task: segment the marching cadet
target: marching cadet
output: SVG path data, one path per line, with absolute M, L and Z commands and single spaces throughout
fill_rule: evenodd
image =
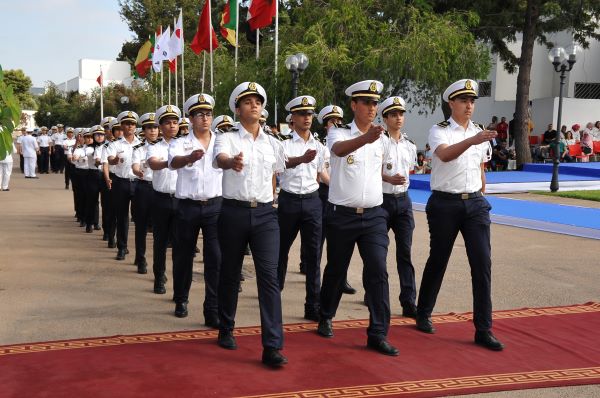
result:
M 213 119 L 211 126 L 211 130 L 214 132 L 220 131 L 221 132 L 226 132 L 231 128 L 233 127 L 234 123 L 233 119 L 229 116 L 225 115 L 220 115 Z
M 111 134 L 110 134 L 103 147 L 101 162 L 103 167 L 102 170 L 105 186 L 107 191 L 106 206 L 103 206 L 103 215 L 106 214 L 106 220 L 103 219 L 103 227 L 107 236 L 108 248 L 115 248 L 116 246 L 115 238 L 116 228 L 116 214 L 114 206 L 114 192 L 112 189 L 112 182 L 115 176 L 114 173 L 116 166 L 108 164 L 108 155 L 110 151 L 110 148 L 116 140 L 122 138 L 123 132 L 117 118 L 112 117 L 108 123 L 108 128 Z
M 25 178 L 32 178 L 37 179 L 36 172 L 36 161 L 39 154 L 39 146 L 35 137 L 31 133 L 31 131 L 26 131 L 26 135 L 22 136 L 20 147 L 20 152 L 24 159 L 24 170 Z
M 116 166 L 111 188 L 113 191 L 113 208 L 116 214 L 117 248 L 118 250 L 116 260 L 124 260 L 129 251 L 127 247 L 129 226 L 129 218 L 130 206 L 135 190 L 137 182 L 137 178 L 133 172 L 131 165 L 133 147 L 141 142 L 135 135 L 136 126 L 138 121 L 138 115 L 132 111 L 124 111 L 117 116 L 117 120 L 123 132 L 123 137 L 114 142 L 109 147 L 107 159 L 109 165 Z
M 217 169 L 212 167 L 216 137 L 216 133 L 211 131 L 212 113 L 215 100 L 208 94 L 196 94 L 187 99 L 184 105 L 184 112 L 192 121 L 192 133 L 173 142 L 169 149 L 169 167 L 173 170 L 177 170 L 177 178 L 175 196 L 179 201 L 175 220 L 176 226 L 173 253 L 173 271 L 175 307 L 175 316 L 184 317 L 188 315 L 187 307 L 192 279 L 193 261 L 197 241 L 200 229 L 202 230 L 205 291 L 203 311 L 206 326 L 219 329 L 217 294 L 221 256 L 218 238 L 217 222 L 221 211 L 222 199 L 222 169 Z
M 101 189 L 102 181 L 102 166 L 101 162 L 102 150 L 105 139 L 105 135 L 103 127 L 100 125 L 95 125 L 89 130 L 93 138 L 93 142 L 91 146 L 93 150 L 90 156 L 88 151 L 88 163 L 89 167 L 88 172 L 88 182 L 87 186 L 88 190 L 88 201 L 87 206 L 92 218 L 94 230 L 100 230 L 99 221 L 99 205 L 98 201 Z
M 163 137 L 149 144 L 146 155 L 146 162 L 153 171 L 152 183 L 154 192 L 152 221 L 153 229 L 153 258 L 154 292 L 158 294 L 166 293 L 165 285 L 166 257 L 166 251 L 169 242 L 173 242 L 173 234 L 175 226 L 175 218 L 178 204 L 178 200 L 175 196 L 175 192 L 177 180 L 177 172 L 168 168 L 169 146 L 176 138 L 179 128 L 179 121 L 181 114 L 179 108 L 173 105 L 165 105 L 157 109 L 155 117 Z
M 26 131 L 27 131 L 26 127 L 22 127 L 20 130 L 20 134 L 16 139 L 16 146 L 17 152 L 19 155 L 20 160 L 19 163 L 20 167 L 20 171 L 24 174 L 24 159 L 23 155 L 21 142 L 24 136 L 26 136 Z
M 55 134 L 57 134 L 58 130 L 57 126 L 51 126 L 51 127 L 48 134 L 49 142 L 49 155 L 50 169 L 53 173 L 57 173 L 56 169 L 55 154 L 54 145 L 55 147 L 54 138 Z
M 320 270 L 319 250 L 322 232 L 322 204 L 319 198 L 318 191 L 319 185 L 317 181 L 324 168 L 325 158 L 325 147 L 315 139 L 310 130 L 316 101 L 312 96 L 301 96 L 293 99 L 284 108 L 291 113 L 295 128 L 291 138 L 282 142 L 286 159 L 286 168 L 280 178 L 281 189 L 279 193 L 278 208 L 278 218 L 280 230 L 280 244 L 278 266 L 278 275 L 279 287 L 283 291 L 289 251 L 299 231 L 301 236 L 301 260 L 306 270 L 306 290 L 304 318 L 317 322 L 319 318 Z
M 338 307 L 354 246 L 358 245 L 363 262 L 363 279 L 371 321 L 367 330 L 367 347 L 385 355 L 396 356 L 400 352 L 387 341 L 390 318 L 389 290 L 386 260 L 389 241 L 386 225 L 385 212 L 382 208 L 382 167 L 384 163 L 386 146 L 382 137 L 383 127 L 371 124 L 376 116 L 377 105 L 383 86 L 382 82 L 367 80 L 352 84 L 345 92 L 350 97 L 354 120 L 350 125 L 329 130 L 327 140 L 331 155 L 331 170 L 326 232 L 327 236 L 327 264 L 324 271 L 321 292 L 321 317 L 317 333 L 325 337 L 333 337 L 332 320 Z
M 491 270 L 490 218 L 489 213 L 491 207 L 483 195 L 485 188 L 484 163 L 490 159 L 491 153 L 490 141 L 497 136 L 497 132 L 484 129 L 482 125 L 474 124 L 471 119 L 478 93 L 478 83 L 469 79 L 464 79 L 451 84 L 443 94 L 443 99 L 448 102 L 451 110 L 451 116 L 448 120 L 433 126 L 430 131 L 428 141 L 433 153 L 431 179 L 432 194 L 429 199 L 426 208 L 430 234 L 430 252 L 423 274 L 418 300 L 417 329 L 427 333 L 434 333 L 431 316 L 457 234 L 461 232 L 464 240 L 470 266 L 473 292 L 473 320 L 476 331 L 474 339 L 475 343 L 491 350 L 500 351 L 505 346 L 492 334 Z
M 42 126 L 41 133 L 37 138 L 40 153 L 39 158 L 38 171 L 42 174 L 49 174 L 48 168 L 49 168 L 50 138 L 48 135 L 48 129 L 46 126 Z
M 72 157 L 72 161 L 75 166 L 73 185 L 73 189 L 75 193 L 76 213 L 79 214 L 80 227 L 86 226 L 86 232 L 91 233 L 93 230 L 93 219 L 94 217 L 93 210 L 90 214 L 90 202 L 91 202 L 89 185 L 89 173 L 90 163 L 88 157 L 93 155 L 93 146 L 92 148 L 93 138 L 91 132 L 87 132 L 80 136 L 83 139 L 78 140 L 78 144 L 73 151 Z
M 66 132 L 66 137 L 63 142 L 62 146 L 63 150 L 64 175 L 65 189 L 69 190 L 69 184 L 70 184 L 74 166 L 68 158 L 68 154 L 71 153 L 73 148 L 76 144 L 76 140 L 74 134 L 74 129 L 71 127 L 67 127 Z
M 158 139 L 158 127 L 154 113 L 146 113 L 141 116 L 139 121 L 142 127 L 142 132 L 145 139 L 133 148 L 132 163 L 132 168 L 133 172 L 138 178 L 133 200 L 136 206 L 135 217 L 135 259 L 134 263 L 138 268 L 137 273 L 142 274 L 147 274 L 146 245 L 146 239 L 148 228 L 150 224 L 152 203 L 154 199 L 154 194 L 152 185 L 153 171 L 147 164 L 146 157 L 149 146 Z
M 109 236 L 108 229 L 108 216 L 110 213 L 109 207 L 111 207 L 110 200 L 110 193 L 104 177 L 104 153 L 108 145 L 113 139 L 112 133 L 110 129 L 110 121 L 115 118 L 109 116 L 102 118 L 100 125 L 102 126 L 104 133 L 104 142 L 98 147 L 96 149 L 100 164 L 99 170 L 101 175 L 100 182 L 100 201 L 102 209 L 102 217 L 103 241 L 107 241 Z
M 64 140 L 66 139 L 66 135 L 64 131 L 64 127 L 62 124 L 58 124 L 57 127 L 56 132 L 53 133 L 51 137 L 52 144 L 52 153 L 51 155 L 54 160 L 54 167 L 53 172 L 63 174 L 65 165 L 64 162 L 65 157 L 63 147 Z
M 403 317 L 416 318 L 416 292 L 415 273 L 411 258 L 411 252 L 413 231 L 415 226 L 413 216 L 412 203 L 408 193 L 410 171 L 415 168 L 417 153 L 416 146 L 401 130 L 404 124 L 405 100 L 397 96 L 389 97 L 379 105 L 378 113 L 388 128 L 384 138 L 388 146 L 388 157 L 383 168 L 383 207 L 387 213 L 387 228 L 393 230 L 396 244 L 396 262 L 400 283 L 400 294 L 399 299 L 403 309 L 402 313 Z
M 187 136 L 189 133 L 190 120 L 186 117 L 181 117 L 179 120 L 179 129 L 177 135 L 177 137 Z
M 229 100 L 230 109 L 239 117 L 240 122 L 227 133 L 219 134 L 215 143 L 213 167 L 223 168 L 223 204 L 218 224 L 218 231 L 222 257 L 218 291 L 220 327 L 217 344 L 226 349 L 236 349 L 237 345 L 233 333 L 243 257 L 246 245 L 250 245 L 256 271 L 261 323 L 263 352 L 262 361 L 265 365 L 277 367 L 286 364 L 287 360 L 280 352 L 283 346 L 283 336 L 281 298 L 277 277 L 277 264 L 279 252 L 279 228 L 276 211 L 273 205 L 273 185 L 274 173 L 282 173 L 285 167 L 285 156 L 279 141 L 264 133 L 259 123 L 260 115 L 266 104 L 267 96 L 262 86 L 253 82 L 245 82 L 238 85 L 231 94 Z

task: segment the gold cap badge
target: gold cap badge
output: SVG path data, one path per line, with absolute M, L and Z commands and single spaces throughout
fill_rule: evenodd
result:
M 394 97 L 393 102 L 395 103 L 393 104 L 399 105 L 400 103 L 400 99 L 398 97 Z
M 465 85 L 465 89 L 471 90 L 472 88 L 472 84 L 470 80 L 466 80 Z
M 202 95 L 201 94 L 198 98 L 198 103 L 202 103 L 206 102 L 205 97 Z
M 255 91 L 256 91 L 256 83 L 252 82 L 250 82 L 248 86 L 248 90 Z
M 375 82 L 372 82 L 369 87 L 369 90 L 372 92 L 376 92 L 377 90 L 377 86 Z
M 303 106 L 307 106 L 309 103 L 308 99 L 307 97 L 303 97 L 301 102 Z
M 171 105 L 167 105 L 166 112 L 172 112 L 172 108 Z

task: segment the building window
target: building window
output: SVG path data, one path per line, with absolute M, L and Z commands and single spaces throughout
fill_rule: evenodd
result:
M 491 81 L 482 81 L 478 83 L 479 85 L 479 97 L 491 97 L 492 85 Z
M 574 97 L 584 99 L 600 99 L 600 83 L 575 83 L 575 93 Z

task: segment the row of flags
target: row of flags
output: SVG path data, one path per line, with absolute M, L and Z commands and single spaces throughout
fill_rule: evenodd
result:
M 162 71 L 162 62 L 168 62 L 171 70 L 175 70 L 177 57 L 183 54 L 184 45 L 182 17 L 181 10 L 172 32 L 169 26 L 163 31 L 159 26 L 154 36 L 147 40 L 140 48 L 134 64 L 136 77 L 145 77 L 152 67 L 155 72 Z M 197 55 L 204 51 L 210 53 L 219 46 L 216 34 L 212 26 L 211 15 L 211 0 L 206 0 L 199 18 L 197 31 L 189 46 Z M 271 25 L 277 12 L 277 0 L 250 0 L 247 20 L 252 30 L 260 29 Z M 237 17 L 240 0 L 225 0 L 225 3 L 220 23 L 220 33 L 231 45 L 236 46 L 237 39 L 236 35 L 238 22 Z

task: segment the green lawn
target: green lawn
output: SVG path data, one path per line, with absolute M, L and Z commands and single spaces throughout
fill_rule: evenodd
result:
M 531 193 L 550 196 L 557 196 L 562 197 L 579 199 L 596 201 L 600 202 L 600 190 L 582 190 L 578 191 L 559 191 L 555 193 L 543 191 L 535 191 Z

